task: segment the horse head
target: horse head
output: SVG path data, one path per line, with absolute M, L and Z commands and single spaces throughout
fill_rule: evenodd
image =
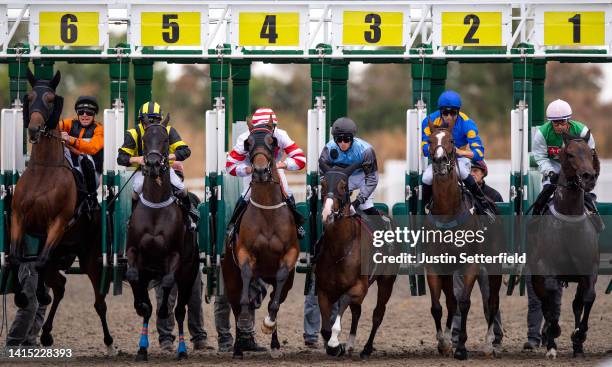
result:
M 445 176 L 454 171 L 456 156 L 456 150 L 452 133 L 454 125 L 454 122 L 447 127 L 439 126 L 435 126 L 428 118 L 428 127 L 431 133 L 429 136 L 429 152 L 432 162 L 433 175 Z
M 594 189 L 599 174 L 600 166 L 598 157 L 595 150 L 590 148 L 588 144 L 590 133 L 585 138 L 578 137 L 567 134 L 563 134 L 564 148 L 560 151 L 559 156 L 562 168 L 563 174 L 568 181 L 573 181 L 579 188 L 588 192 Z
M 51 80 L 36 79 L 28 67 L 27 72 L 28 81 L 32 88 L 30 92 L 24 95 L 22 100 L 24 124 L 27 125 L 30 142 L 34 144 L 39 142 L 41 134 L 48 134 L 48 131 L 56 128 L 58 124 L 63 107 L 63 98 L 55 93 L 57 87 L 61 78 L 61 73 L 57 70 L 54 76 Z
M 170 117 L 169 112 L 161 122 L 155 121 L 151 121 L 145 114 L 143 122 L 144 129 L 143 142 L 143 158 L 145 164 L 143 168 L 143 175 L 156 179 L 169 169 L 169 136 L 167 128 Z
M 331 225 L 335 219 L 350 215 L 350 192 L 348 186 L 348 179 L 353 172 L 361 166 L 359 162 L 345 168 L 336 166 L 330 167 L 325 163 L 320 160 L 319 164 L 323 174 L 321 181 L 321 186 L 323 202 L 322 221 L 325 226 Z
M 273 123 L 271 116 L 268 122 L 265 126 L 254 126 L 251 121 L 247 121 L 250 133 L 249 137 L 244 142 L 244 148 L 249 153 L 249 157 L 252 167 L 252 178 L 254 182 L 268 182 L 273 181 L 273 172 L 275 168 L 274 163 L 274 153 L 278 146 L 277 138 L 273 136 Z

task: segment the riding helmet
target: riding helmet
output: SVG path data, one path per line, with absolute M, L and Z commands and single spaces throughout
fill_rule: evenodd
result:
M 138 116 L 141 121 L 143 120 L 143 116 L 145 115 L 149 118 L 162 119 L 162 111 L 161 107 L 158 103 L 153 101 L 149 101 L 149 102 L 144 103 L 139 110 Z
M 278 121 L 274 111 L 270 108 L 258 108 L 254 113 L 252 117 L 251 121 L 254 126 L 267 124 L 271 118 L 274 126 L 278 123 Z
M 343 135 L 347 135 L 354 136 L 357 131 L 357 127 L 354 121 L 347 117 L 340 117 L 333 123 L 332 128 L 332 132 L 331 132 L 333 136 Z
M 570 106 L 565 100 L 557 99 L 549 104 L 546 110 L 546 116 L 549 121 L 554 121 L 563 120 L 571 118 L 572 114 L 572 110 Z
M 87 109 L 92 110 L 97 114 L 99 110 L 99 108 L 98 103 L 96 98 L 92 96 L 79 96 L 76 101 L 75 106 L 75 110 Z
M 438 100 L 438 109 L 447 108 L 453 108 L 459 110 L 461 107 L 462 103 L 460 95 L 456 92 L 452 90 L 447 90 L 441 94 Z
M 486 177 L 488 174 L 488 168 L 484 160 L 481 160 L 477 161 L 471 161 L 471 167 L 474 168 L 478 168 L 482 170 L 483 172 L 483 177 Z

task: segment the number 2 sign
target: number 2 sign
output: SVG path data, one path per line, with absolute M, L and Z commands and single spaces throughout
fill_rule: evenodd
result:
M 434 7 L 434 43 L 438 46 L 505 46 L 511 31 L 509 16 L 509 8 L 505 6 L 499 6 L 483 5 L 473 9 L 469 9 L 465 6 L 446 6 Z

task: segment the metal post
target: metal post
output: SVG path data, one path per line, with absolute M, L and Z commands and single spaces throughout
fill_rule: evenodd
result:
M 109 53 L 117 54 L 118 55 L 117 59 L 111 59 L 109 63 L 110 87 L 110 100 L 112 104 L 120 95 L 125 111 L 124 130 L 128 128 L 128 120 L 129 115 L 128 108 L 128 86 L 130 57 L 122 57 L 123 55 L 128 56 L 129 50 L 129 45 L 125 44 L 118 44 L 115 49 L 109 50 Z
M 224 59 L 223 56 L 230 53 L 230 45 L 224 44 L 219 46 L 214 50 L 209 50 L 209 54 L 217 54 L 217 60 L 211 61 L 210 66 L 211 90 L 211 105 L 215 107 L 215 97 L 223 97 L 225 101 L 229 101 L 229 85 L 228 81 L 230 74 L 230 59 Z M 229 120 L 229 114 L 225 114 L 225 144 L 224 151 L 227 152 L 229 144 L 229 139 L 231 135 Z
M 152 101 L 152 91 L 153 69 L 153 61 L 146 59 L 135 59 L 133 62 L 133 68 L 135 88 L 134 99 L 134 125 L 137 125 L 138 116 L 138 112 L 141 106 L 148 101 Z M 127 112 L 125 116 L 128 116 Z
M 331 100 L 330 93 L 330 60 L 325 58 L 325 55 L 331 55 L 332 50 L 330 45 L 322 44 L 317 44 L 316 51 L 320 57 L 317 59 L 312 59 L 311 62 L 312 95 L 311 102 L 314 109 L 317 105 L 317 97 L 324 97 L 324 100 L 328 102 Z M 329 127 L 332 121 L 331 107 L 326 108 L 326 126 Z M 326 133 L 326 139 L 330 138 L 328 133 Z
M 250 102 L 249 85 L 251 77 L 251 60 L 243 60 L 235 59 L 231 61 L 232 93 L 232 121 L 245 121 L 250 114 L 251 110 Z

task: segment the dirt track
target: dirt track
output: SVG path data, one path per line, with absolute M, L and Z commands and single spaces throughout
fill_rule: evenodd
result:
M 494 360 L 487 359 L 478 352 L 484 337 L 485 327 L 482 314 L 482 305 L 479 294 L 474 294 L 469 321 L 469 339 L 467 344 L 471 359 L 465 362 L 439 357 L 436 351 L 433 321 L 429 312 L 429 297 L 409 297 L 407 277 L 400 277 L 387 308 L 387 314 L 376 339 L 375 346 L 377 350 L 366 364 L 385 366 L 553 366 L 565 365 L 570 366 L 612 366 L 612 296 L 603 293 L 610 277 L 600 277 L 598 285 L 598 297 L 592 311 L 589 334 L 585 347 L 587 358 L 579 360 L 571 359 L 571 344 L 569 338 L 573 325 L 571 302 L 575 286 L 565 290 L 561 320 L 562 336 L 558 341 L 560 356 L 555 362 L 545 360 L 542 349 L 535 353 L 523 353 L 520 348 L 526 339 L 526 319 L 527 297 L 503 296 L 501 306 L 505 332 L 502 358 Z M 109 313 L 109 325 L 116 343 L 123 353 L 111 360 L 105 357 L 101 328 L 93 306 L 93 297 L 90 284 L 85 276 L 69 276 L 66 295 L 57 315 L 53 334 L 56 348 L 72 348 L 75 357 L 65 361 L 72 365 L 85 365 L 134 364 L 133 359 L 137 347 L 140 322 L 132 307 L 132 296 L 129 286 L 125 287 L 123 296 L 107 298 Z M 358 355 L 337 360 L 329 359 L 322 349 L 314 350 L 304 347 L 302 337 L 303 295 L 303 275 L 298 275 L 294 287 L 279 314 L 279 337 L 284 355 L 280 360 L 271 361 L 267 353 L 246 355 L 245 361 L 233 361 L 230 353 L 218 353 L 214 351 L 190 351 L 190 358 L 180 365 L 227 364 L 266 366 L 272 363 L 276 365 L 322 365 L 359 363 Z M 372 288 L 364 304 L 356 344 L 357 351 L 361 350 L 368 336 L 376 292 Z M 174 354 L 163 353 L 158 347 L 156 331 L 152 328 L 150 339 L 149 365 L 175 365 Z M 205 304 L 205 321 L 209 337 L 209 344 L 216 347 L 216 335 L 212 319 L 212 305 Z M 58 361 L 20 361 L 3 359 L 0 363 L 27 365 L 57 365 Z M 342 343 L 347 340 L 350 316 L 343 319 Z M 15 308 L 11 297 L 7 297 L 9 321 L 14 317 Z M 262 344 L 269 345 L 269 338 L 258 331 L 258 341 Z M 257 315 L 257 330 L 265 314 L 260 310 Z

